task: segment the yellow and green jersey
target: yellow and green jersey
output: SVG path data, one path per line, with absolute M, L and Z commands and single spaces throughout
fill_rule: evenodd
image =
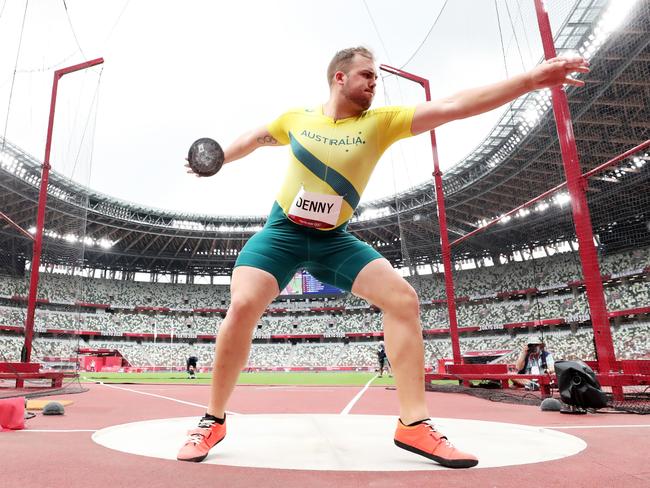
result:
M 323 115 L 322 107 L 290 110 L 267 126 L 269 133 L 281 144 L 290 146 L 290 162 L 285 179 L 276 201 L 287 215 L 300 190 L 327 195 L 337 195 L 343 198 L 336 228 L 344 224 L 351 218 L 379 158 L 390 145 L 400 139 L 411 136 L 411 125 L 415 107 L 388 106 L 363 112 L 361 115 L 335 121 L 330 117 Z

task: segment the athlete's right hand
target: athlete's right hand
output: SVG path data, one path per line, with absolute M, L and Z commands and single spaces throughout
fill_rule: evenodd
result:
M 187 173 L 192 174 L 196 177 L 200 178 L 202 177 L 200 174 L 196 173 L 192 170 L 190 166 L 187 158 L 185 158 L 186 164 L 184 165 Z

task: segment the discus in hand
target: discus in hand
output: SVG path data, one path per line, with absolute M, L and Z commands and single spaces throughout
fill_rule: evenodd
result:
M 189 150 L 187 159 L 191 170 L 200 176 L 211 176 L 217 173 L 220 169 L 224 161 L 224 153 L 221 147 L 215 140 L 208 138 L 200 138 L 193 143 Z

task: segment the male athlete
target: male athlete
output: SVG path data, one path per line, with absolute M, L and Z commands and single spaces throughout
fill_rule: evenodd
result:
M 400 410 L 394 441 L 396 445 L 448 467 L 465 468 L 477 465 L 477 458 L 454 447 L 432 424 L 425 398 L 424 381 L 424 351 L 417 293 L 378 252 L 346 231 L 346 224 L 351 217 L 378 159 L 389 146 L 400 139 L 429 131 L 445 123 L 492 110 L 530 91 L 561 84 L 584 85 L 568 76 L 573 72 L 588 72 L 587 63 L 583 58 L 556 58 L 543 63 L 528 72 L 495 84 L 463 91 L 449 97 L 415 106 L 369 109 L 375 94 L 377 74 L 373 54 L 365 48 L 350 48 L 338 52 L 330 63 L 327 74 L 330 90 L 329 100 L 323 105 L 287 111 L 273 122 L 240 136 L 225 151 L 225 164 L 240 159 L 262 146 L 288 145 L 290 162 L 287 174 L 264 228 L 249 240 L 239 254 L 231 279 L 231 304 L 217 336 L 210 397 L 207 411 L 176 457 L 184 461 L 203 461 L 210 449 L 224 438 L 226 431 L 225 407 L 248 357 L 254 329 L 262 313 L 299 268 L 305 268 L 318 279 L 361 297 L 383 310 L 386 351 L 393 368 Z

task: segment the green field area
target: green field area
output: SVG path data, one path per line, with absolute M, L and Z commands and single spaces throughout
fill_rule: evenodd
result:
M 239 385 L 316 385 L 364 386 L 376 373 L 364 372 L 255 372 L 253 373 L 241 373 L 238 381 Z M 198 373 L 196 379 L 188 379 L 185 373 L 175 373 L 161 372 L 159 373 L 80 373 L 81 381 L 100 381 L 106 383 L 170 383 L 193 384 L 209 384 L 211 375 L 207 373 Z M 372 382 L 372 386 L 394 386 L 394 379 L 385 375 L 376 379 Z

